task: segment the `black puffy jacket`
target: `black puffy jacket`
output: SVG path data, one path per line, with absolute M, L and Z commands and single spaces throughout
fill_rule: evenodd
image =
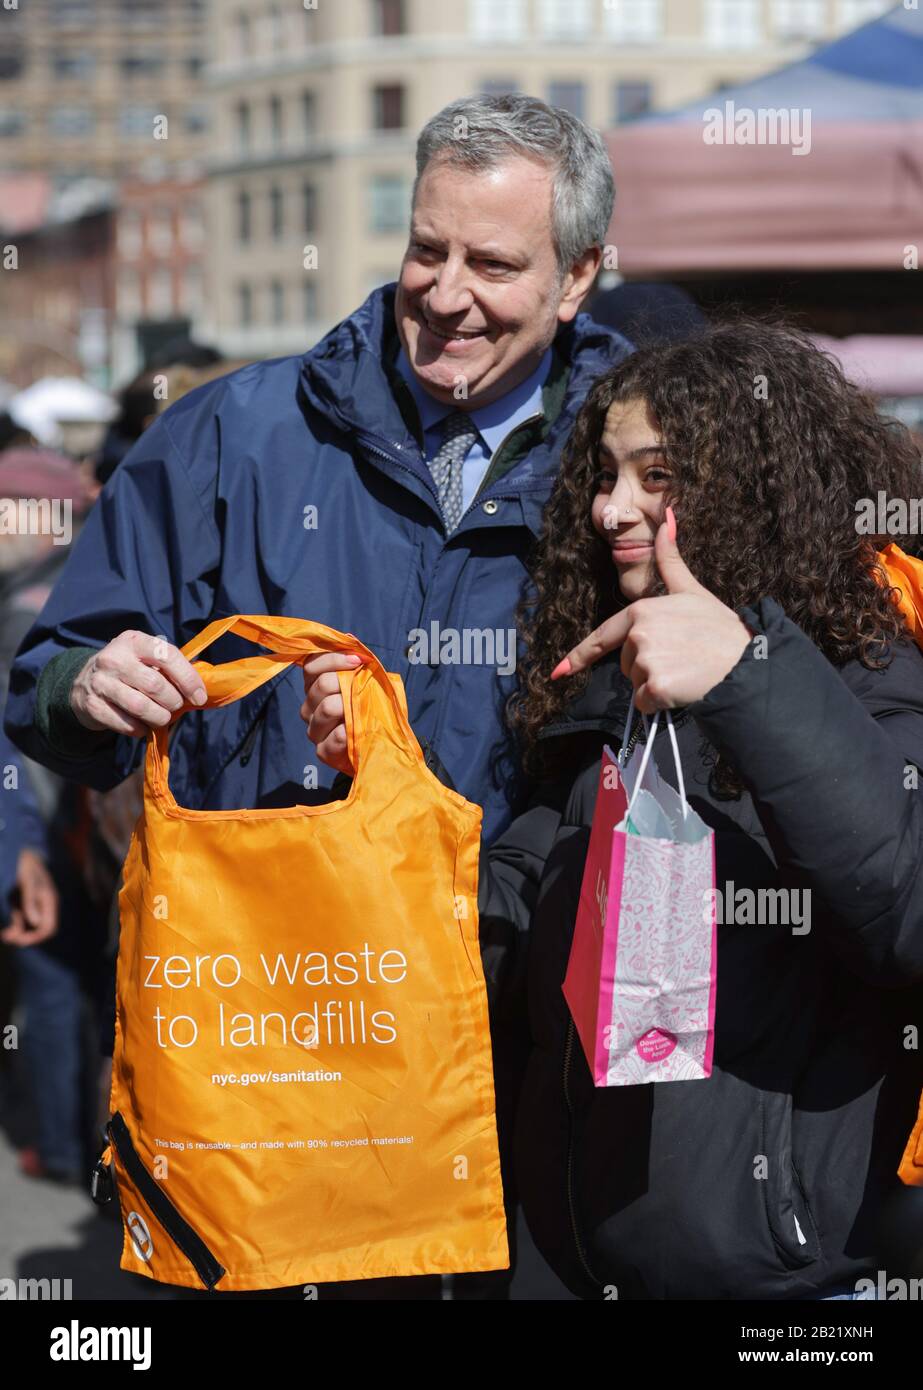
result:
M 585 691 L 544 736 L 561 740 L 568 767 L 489 850 L 481 885 L 482 937 L 488 974 L 498 981 L 497 1015 L 514 1008 L 518 975 L 526 974 L 532 1046 L 514 1135 L 517 1184 L 530 1229 L 540 1249 L 571 1290 L 583 1296 L 634 1299 L 777 1299 L 815 1297 L 877 1268 L 876 1226 L 882 1199 L 897 1186 L 896 1169 L 916 1112 L 923 1070 L 909 1026 L 923 1027 L 923 792 L 912 788 L 923 759 L 923 656 L 909 641 L 896 644 L 890 666 L 876 673 L 855 662 L 837 672 L 772 600 L 742 614 L 767 644 L 751 644 L 729 675 L 700 702 L 674 715 L 689 801 L 716 833 L 717 888 L 810 888 L 810 932 L 797 934 L 785 925 L 719 925 L 714 1067 L 709 1079 L 596 1090 L 562 994 L 604 743 L 619 745 L 629 691 L 616 657 L 597 666 Z M 748 791 L 736 801 L 714 798 L 707 783 L 715 749 L 741 770 Z M 654 755 L 664 779 L 676 785 L 667 738 L 656 738 Z

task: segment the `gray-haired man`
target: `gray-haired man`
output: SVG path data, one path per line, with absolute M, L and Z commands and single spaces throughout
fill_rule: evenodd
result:
M 611 172 L 601 137 L 572 116 L 526 96 L 463 98 L 435 116 L 420 135 L 410 238 L 398 285 L 384 287 L 305 356 L 256 364 L 192 392 L 156 420 L 115 473 L 91 515 L 58 587 L 23 646 L 13 674 L 7 729 L 31 757 L 104 790 L 138 763 L 140 737 L 202 691 L 197 675 L 176 649 L 215 615 L 262 612 L 303 616 L 355 634 L 404 678 L 412 727 L 457 791 L 483 806 L 488 840 L 507 824 L 521 794 L 504 732 L 503 707 L 515 679 L 506 652 L 533 545 L 564 442 L 591 381 L 630 350 L 624 339 L 577 313 L 598 269 L 614 196 Z M 171 783 L 178 801 L 196 809 L 285 804 L 304 799 L 305 727 L 320 759 L 320 787 L 349 768 L 335 670 L 344 660 L 322 656 L 272 686 L 220 711 L 186 716 L 173 739 Z M 497 1075 L 501 1110 L 514 1082 Z M 227 644 L 209 660 L 228 659 L 239 647 Z

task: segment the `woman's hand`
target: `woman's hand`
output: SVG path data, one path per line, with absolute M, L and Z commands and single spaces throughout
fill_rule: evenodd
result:
M 696 580 L 683 561 L 667 521 L 663 523 L 655 536 L 655 560 L 668 591 L 666 595 L 640 599 L 605 621 L 564 658 L 551 674 L 552 680 L 585 669 L 609 652 L 622 647 L 621 668 L 634 686 L 636 708 L 645 713 L 686 705 L 699 700 L 728 675 L 751 640 L 751 632 L 739 617 Z

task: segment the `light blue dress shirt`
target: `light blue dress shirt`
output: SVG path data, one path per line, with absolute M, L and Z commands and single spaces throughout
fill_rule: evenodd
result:
M 466 510 L 476 494 L 487 471 L 493 454 L 508 434 L 527 418 L 542 411 L 542 389 L 551 365 L 552 351 L 549 346 L 535 371 L 515 388 L 494 402 L 469 412 L 472 422 L 479 432 L 463 462 L 463 506 Z M 434 458 L 442 441 L 442 422 L 459 407 L 455 404 L 448 406 L 429 395 L 414 374 L 402 347 L 395 365 L 407 382 L 414 397 L 424 432 L 425 454 L 428 463 Z

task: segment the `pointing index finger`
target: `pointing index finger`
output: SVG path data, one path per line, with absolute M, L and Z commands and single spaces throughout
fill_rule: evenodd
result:
M 633 606 L 629 606 L 607 619 L 572 650 L 567 655 L 551 674 L 551 679 L 578 672 L 593 665 L 603 656 L 621 646 L 630 631 L 634 617 Z

